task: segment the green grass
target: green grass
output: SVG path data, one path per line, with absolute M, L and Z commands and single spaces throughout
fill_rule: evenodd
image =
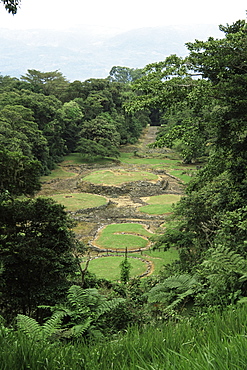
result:
M 115 162 L 115 160 L 114 158 L 110 158 L 92 157 L 86 157 L 81 155 L 83 154 L 79 153 L 71 153 L 63 158 L 63 160 L 62 164 L 86 164 L 88 163 L 93 164 L 91 163 L 100 164 L 105 164 Z
M 137 171 L 133 172 L 124 170 L 120 169 L 122 170 L 113 170 L 115 171 L 107 170 L 102 170 L 94 171 L 90 174 L 84 177 L 83 180 L 86 181 L 96 184 L 116 185 L 120 185 L 126 182 L 136 181 L 143 180 L 157 180 L 158 176 L 154 174 L 150 173 L 146 171 Z
M 172 212 L 172 205 L 180 200 L 181 196 L 180 195 L 172 194 L 163 194 L 163 195 L 147 197 L 149 198 L 145 201 L 150 204 L 141 207 L 138 209 L 142 212 L 150 214 L 156 214 L 158 215 Z
M 158 275 L 161 270 L 162 270 L 164 266 L 170 264 L 179 259 L 179 254 L 177 249 L 173 248 L 171 248 L 164 252 L 161 247 L 160 250 L 148 250 L 143 253 L 142 257 L 152 262 L 154 267 L 154 271 L 153 271 L 152 275 Z
M 100 236 L 95 240 L 95 243 L 101 248 L 108 249 L 121 250 L 125 250 L 126 248 L 129 250 L 138 249 L 147 247 L 149 241 L 141 237 L 135 235 L 125 234 L 121 235 L 117 234 L 111 234 L 102 232 Z
M 51 180 L 55 178 L 64 178 L 73 177 L 77 175 L 76 173 L 71 172 L 67 171 L 60 166 L 58 166 L 47 176 L 42 176 L 40 180 L 43 182 Z
M 144 226 L 144 225 L 136 223 L 123 223 L 119 224 L 111 224 L 106 226 L 104 230 L 109 233 L 121 233 L 119 232 L 132 233 L 139 234 L 143 236 L 152 236 L 153 234 L 148 231 Z
M 132 266 L 130 276 L 133 277 L 140 275 L 146 271 L 146 263 L 143 262 L 135 258 L 141 258 L 145 260 L 150 261 L 153 265 L 153 270 L 152 275 L 157 275 L 162 270 L 164 266 L 173 262 L 178 259 L 178 251 L 174 248 L 172 248 L 167 251 L 159 250 L 161 251 L 156 250 L 154 251 L 150 250 L 146 250 L 142 253 L 132 253 L 129 256 L 129 261 Z M 123 257 L 119 256 L 113 256 L 112 257 L 110 253 L 109 256 L 96 259 L 92 260 L 89 264 L 89 271 L 96 274 L 97 278 L 103 278 L 109 280 L 115 280 L 119 279 L 120 275 L 119 265 Z M 86 263 L 82 263 L 82 267 L 84 267 Z
M 69 193 L 67 194 L 58 194 L 51 196 L 55 201 L 63 205 L 70 211 L 76 211 L 76 210 L 89 208 L 98 207 L 107 203 L 107 199 L 99 195 L 83 193 Z
M 186 183 L 190 182 L 192 178 L 192 176 L 191 176 L 182 169 L 183 170 L 179 169 L 173 169 L 175 170 L 170 170 L 169 173 L 170 174 L 176 177 L 183 182 Z M 188 173 L 188 169 L 187 167 L 187 171 Z M 189 172 L 191 172 L 190 170 Z
M 119 160 L 123 163 L 130 164 L 138 164 L 142 165 L 143 164 L 147 165 L 151 165 L 155 167 L 159 166 L 173 168 L 182 162 L 176 158 L 177 159 L 161 158 L 155 158 L 149 157 L 151 158 L 146 157 L 144 158 L 136 157 L 131 153 L 121 153 Z
M 99 278 L 103 278 L 112 281 L 116 281 L 120 280 L 120 264 L 125 257 L 123 256 L 109 256 L 105 257 L 101 257 L 91 260 L 89 264 L 88 271 L 95 274 Z M 146 263 L 138 259 L 130 257 L 128 260 L 131 265 L 130 274 L 130 278 L 136 277 L 142 274 L 146 271 L 147 267 Z M 86 266 L 83 262 L 82 267 Z
M 154 235 L 148 232 L 144 227 L 145 226 L 138 224 L 126 223 L 124 224 L 115 224 L 107 225 L 99 234 L 99 235 L 95 241 L 95 244 L 101 248 L 119 250 L 119 249 L 123 250 L 126 248 L 129 250 L 138 249 L 147 247 L 148 243 L 147 237 Z
M 22 333 L 0 329 L 0 370 L 22 370 L 26 369 L 39 370 L 58 370 L 65 369 L 76 370 L 80 369 L 89 370 L 175 370 L 246 370 L 247 358 L 246 344 L 247 312 L 247 305 L 230 307 L 223 313 L 213 311 L 190 318 L 183 318 L 178 321 L 172 320 L 156 325 L 146 325 L 144 329 L 136 326 L 130 327 L 124 332 L 103 340 L 86 343 L 80 340 L 73 343 L 56 341 L 53 345 L 46 341 L 34 341 L 29 339 Z

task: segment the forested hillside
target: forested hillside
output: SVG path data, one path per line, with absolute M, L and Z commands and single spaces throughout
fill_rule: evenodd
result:
M 222 38 L 187 43 L 189 56 L 183 59 L 173 54 L 163 61 L 148 65 L 142 70 L 116 66 L 110 71 L 108 78 L 69 82 L 59 71 L 47 72 L 31 70 L 19 79 L 0 76 L 0 216 L 1 260 L 0 280 L 1 294 L 0 369 L 7 369 L 152 369 L 241 369 L 246 367 L 246 330 L 247 270 L 246 258 L 247 202 L 247 159 L 246 155 L 247 131 L 247 95 L 246 91 L 247 73 L 247 30 L 245 21 L 238 21 L 232 25 L 220 26 Z M 73 231 L 75 224 L 64 207 L 50 198 L 35 196 L 41 187 L 41 176 L 49 174 L 66 154 L 77 153 L 87 162 L 104 158 L 114 162 L 119 157 L 122 146 L 136 143 L 144 128 L 154 122 L 160 125 L 156 141 L 150 145 L 150 149 L 161 149 L 165 159 L 170 150 L 179 153 L 184 165 L 196 166 L 195 174 L 184 188 L 184 195 L 167 218 L 163 231 L 151 238 L 153 251 L 173 247 L 178 251 L 179 259 L 163 268 L 157 276 L 130 279 L 127 246 L 119 281 L 101 279 L 82 268 L 80 257 L 87 254 L 85 245 L 79 241 Z
M 39 175 L 46 174 L 62 159 L 64 155 L 76 151 L 80 152 L 85 156 L 110 156 L 117 157 L 119 145 L 136 142 L 143 128 L 149 121 L 148 114 L 144 112 L 126 113 L 123 107 L 124 102 L 129 99 L 132 93 L 128 85 L 107 79 L 91 79 L 84 82 L 76 81 L 69 83 L 60 72 L 42 72 L 30 69 L 27 74 L 20 79 L 1 76 L 0 86 L 1 94 L 0 101 L 1 113 L 1 133 L 0 140 L 2 176 L 0 188 L 17 195 L 23 194 L 31 194 L 38 189 L 38 181 Z M 9 171 L 10 167 L 15 167 L 15 172 Z

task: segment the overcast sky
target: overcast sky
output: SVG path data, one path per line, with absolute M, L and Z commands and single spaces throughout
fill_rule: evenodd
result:
M 230 24 L 239 19 L 246 19 L 246 13 L 247 5 L 246 0 L 237 0 L 233 1 L 219 0 L 209 0 L 205 1 L 195 0 L 126 0 L 122 1 L 110 0 L 75 0 L 71 1 L 65 0 L 22 0 L 22 5 L 15 16 L 8 14 L 5 10 L 3 5 L 0 5 L 0 28 L 31 29 L 43 28 L 48 29 L 65 29 L 82 25 L 93 25 L 116 29 L 127 30 L 143 27 L 188 24 Z

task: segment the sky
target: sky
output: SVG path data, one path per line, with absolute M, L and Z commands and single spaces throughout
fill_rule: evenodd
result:
M 245 0 L 225 1 L 227 0 L 209 0 L 205 1 L 195 0 L 126 0 L 122 1 L 110 0 L 75 0 L 71 1 L 65 0 L 22 0 L 21 7 L 16 15 L 14 16 L 6 12 L 3 5 L 0 5 L 0 28 L 19 29 L 67 29 L 86 25 L 111 29 L 113 33 L 115 30 L 125 31 L 145 27 L 190 24 L 230 24 L 239 19 L 246 19 L 247 4 Z

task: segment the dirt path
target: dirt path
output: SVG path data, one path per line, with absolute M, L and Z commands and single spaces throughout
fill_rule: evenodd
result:
M 158 129 L 160 127 L 156 126 L 149 126 L 146 128 L 146 132 L 145 132 L 143 137 L 140 138 L 140 146 L 142 150 L 147 150 L 147 146 L 155 141 L 157 135 Z

